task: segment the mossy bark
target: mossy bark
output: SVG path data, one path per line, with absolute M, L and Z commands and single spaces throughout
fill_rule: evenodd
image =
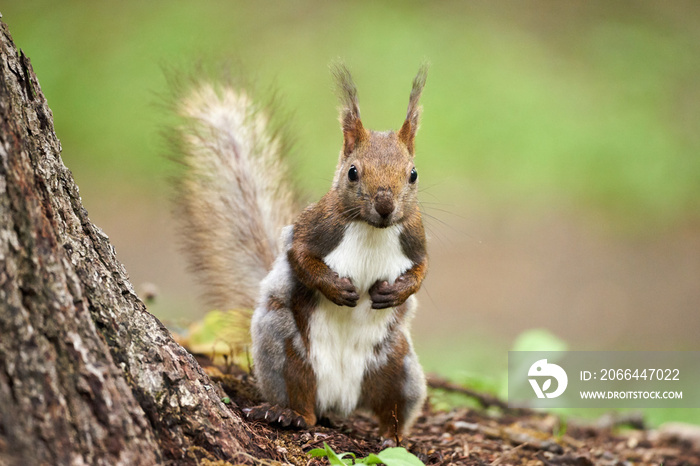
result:
M 16 49 L 6 25 L 0 22 L 0 464 L 195 464 L 198 456 L 244 463 L 244 454 L 258 451 L 239 416 L 220 401 L 225 394 L 204 373 L 191 356 L 171 339 L 171 335 L 157 319 L 148 313 L 137 296 L 106 235 L 90 222 L 71 174 L 60 159 L 61 145 L 54 132 L 52 116 L 28 58 Z

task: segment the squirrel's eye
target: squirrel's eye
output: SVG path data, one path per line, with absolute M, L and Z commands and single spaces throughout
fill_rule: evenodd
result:
M 358 171 L 356 167 L 352 164 L 348 172 L 348 179 L 353 182 L 358 181 L 359 177 Z
M 417 179 L 418 175 L 416 170 L 414 167 L 411 171 L 409 181 L 411 183 L 415 183 Z

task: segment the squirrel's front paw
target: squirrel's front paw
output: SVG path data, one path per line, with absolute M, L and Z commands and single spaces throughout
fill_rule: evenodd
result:
M 341 278 L 335 272 L 333 275 L 333 281 L 332 286 L 325 290 L 321 290 L 328 299 L 339 306 L 355 307 L 359 299 L 359 295 L 350 278 L 345 277 Z
M 408 297 L 405 294 L 405 287 L 402 279 L 400 276 L 392 286 L 386 281 L 378 281 L 370 288 L 369 293 L 372 303 L 372 309 L 382 309 L 399 306 L 405 302 Z

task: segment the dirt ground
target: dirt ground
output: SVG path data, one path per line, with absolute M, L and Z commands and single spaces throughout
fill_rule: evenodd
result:
M 483 406 L 479 409 L 460 408 L 449 411 L 436 411 L 427 403 L 410 436 L 400 444 L 428 465 L 600 465 L 700 465 L 700 429 L 689 426 L 676 426 L 660 430 L 645 430 L 642 420 L 635 417 L 603 418 L 592 424 L 563 424 L 557 416 L 521 410 L 510 410 L 498 399 L 483 395 L 434 377 L 429 377 L 430 390 L 445 390 L 455 392 L 467 392 Z M 382 450 L 382 442 L 377 433 L 377 423 L 368 415 L 358 414 L 346 419 L 330 419 L 308 430 L 278 428 L 257 421 L 249 424 L 251 435 L 274 439 L 274 447 L 262 453 L 266 459 L 285 464 L 304 465 L 316 465 L 327 464 L 327 460 L 310 458 L 306 453 L 315 448 L 322 448 L 325 442 L 337 453 L 352 452 L 360 458 Z M 231 408 L 241 413 L 241 409 L 259 404 L 260 400 L 249 376 L 243 370 L 233 367 L 228 369 L 229 374 L 213 377 L 221 384 L 232 399 Z

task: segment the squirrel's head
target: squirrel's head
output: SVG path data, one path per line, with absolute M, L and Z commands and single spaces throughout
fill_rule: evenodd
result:
M 337 82 L 341 103 L 340 118 L 344 141 L 333 184 L 333 188 L 338 195 L 342 205 L 344 215 L 352 219 L 363 220 L 375 227 L 383 228 L 400 223 L 417 208 L 417 191 L 418 175 L 414 162 L 414 140 L 419 124 L 421 109 L 418 102 L 427 77 L 427 66 L 423 64 L 414 80 L 405 121 L 399 131 L 378 132 L 365 129 L 361 122 L 356 88 L 348 71 L 343 65 L 334 65 L 333 70 Z

